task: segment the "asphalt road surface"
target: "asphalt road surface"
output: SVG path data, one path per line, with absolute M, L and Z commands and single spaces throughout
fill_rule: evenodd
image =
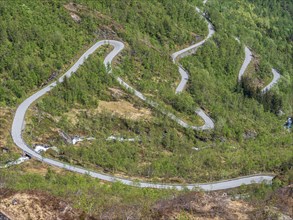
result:
M 240 82 L 248 66 L 252 60 L 253 56 L 253 55 L 250 49 L 246 46 L 245 47 L 245 59 L 239 72 L 238 77 L 238 82 Z M 281 76 L 277 70 L 276 69 L 272 69 L 273 77 L 273 79 L 266 87 L 262 89 L 262 92 L 263 94 L 267 92 L 278 82 L 281 77 Z M 236 40 L 240 43 L 239 39 L 237 37 Z
M 181 80 L 179 84 L 176 89 L 176 94 L 181 93 L 184 89 L 189 79 L 189 75 L 187 71 L 180 65 L 177 60 L 186 56 L 196 53 L 196 50 L 201 46 L 210 38 L 214 35 L 215 31 L 213 25 L 206 19 L 204 14 L 202 14 L 199 8 L 196 8 L 196 11 L 200 13 L 208 24 L 208 30 L 209 32 L 207 37 L 203 40 L 197 43 L 186 48 L 176 52 L 171 55 L 173 63 L 177 64 L 178 62 L 178 70 L 181 76 Z M 214 123 L 212 119 L 201 109 L 198 109 L 194 112 L 197 114 L 204 120 L 204 125 L 200 127 L 196 126 L 191 126 L 192 129 L 197 130 L 205 130 L 214 129 Z M 205 0 L 204 5 L 206 2 Z
M 245 72 L 245 71 L 250 63 L 252 59 L 252 53 L 249 48 L 245 46 L 245 59 L 239 72 L 238 78 L 238 82 L 240 82 Z
M 276 69 L 272 69 L 273 76 L 273 80 L 263 89 L 262 88 L 262 92 L 263 94 L 267 92 L 276 84 L 277 84 L 277 83 L 281 77 L 281 76 L 277 70 Z
M 201 189 L 207 191 L 226 189 L 234 188 L 243 185 L 258 183 L 265 181 L 270 184 L 275 175 L 270 175 L 262 174 L 258 175 L 241 177 L 234 179 L 226 180 L 210 183 L 180 184 L 167 184 L 157 183 L 139 182 L 128 179 L 121 178 L 96 172 L 83 168 L 75 166 L 55 160 L 43 157 L 38 153 L 36 152 L 26 144 L 22 137 L 22 133 L 25 125 L 25 115 L 30 105 L 58 85 L 56 81 L 37 92 L 28 98 L 19 105 L 14 116 L 11 133 L 14 143 L 28 155 L 31 157 L 50 165 L 65 169 L 74 172 L 82 174 L 86 174 L 99 179 L 111 182 L 116 182 L 118 181 L 124 184 L 139 187 L 145 187 L 165 189 L 170 188 L 174 188 L 180 190 L 187 189 Z M 112 45 L 114 48 L 107 56 L 104 61 L 106 67 L 111 73 L 111 61 L 123 50 L 124 46 L 122 42 L 111 40 L 104 40 L 96 43 L 80 57 L 78 61 L 57 81 L 61 82 L 64 80 L 64 77 L 69 77 L 76 72 L 80 65 L 82 65 L 89 56 L 91 54 L 102 45 Z M 135 90 L 121 79 L 118 77 L 117 79 L 121 85 L 134 91 L 134 94 L 151 105 L 157 107 L 157 103 L 150 101 L 141 93 Z M 162 111 L 172 119 L 176 121 L 184 127 L 188 127 L 188 125 L 180 119 L 170 113 Z M 212 120 L 200 128 L 202 130 L 211 129 Z M 204 118 L 205 114 L 202 110 L 198 110 L 197 114 Z M 194 129 L 199 129 L 197 126 L 190 126 Z M 178 54 L 174 59 L 182 53 L 177 53 Z M 194 50 L 195 45 L 191 46 Z M 188 48 L 183 51 L 188 51 Z M 206 121 L 210 120 L 208 117 Z

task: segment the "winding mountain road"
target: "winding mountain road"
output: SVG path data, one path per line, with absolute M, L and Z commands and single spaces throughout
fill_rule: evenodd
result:
M 58 80 L 45 87 L 28 98 L 19 105 L 16 111 L 13 121 L 11 133 L 14 143 L 28 155 L 31 157 L 50 165 L 65 169 L 74 172 L 82 174 L 86 174 L 105 181 L 114 182 L 119 181 L 124 184 L 143 188 L 146 187 L 164 189 L 174 188 L 179 190 L 188 189 L 195 189 L 195 188 L 207 191 L 227 189 L 238 187 L 244 184 L 260 183 L 264 181 L 269 182 L 270 184 L 275 175 L 268 175 L 264 174 L 241 177 L 233 179 L 216 182 L 208 183 L 182 184 L 165 184 L 157 183 L 139 182 L 128 179 L 121 178 L 96 172 L 83 168 L 75 166 L 52 159 L 44 157 L 28 146 L 23 139 L 22 134 L 25 124 L 25 115 L 30 105 L 58 85 L 57 81 L 62 83 L 65 77 L 69 77 L 83 64 L 86 59 L 100 47 L 104 45 L 111 45 L 115 48 L 105 57 L 104 64 L 108 69 L 110 66 L 109 73 L 112 71 L 111 66 L 112 60 L 124 49 L 124 44 L 121 42 L 113 40 L 104 40 L 98 42 L 85 52 L 73 66 Z M 205 120 L 206 124 L 202 127 L 192 126 L 189 125 L 171 113 L 161 110 L 165 114 L 184 127 L 189 127 L 196 130 L 204 130 L 213 128 L 213 122 L 202 110 L 198 110 L 197 114 Z M 206 41 L 214 32 L 211 24 L 209 22 L 209 35 L 205 40 L 185 49 L 175 53 L 172 56 L 174 63 L 177 57 L 181 57 L 186 53 L 191 52 Z M 154 107 L 158 107 L 158 104 L 149 100 L 141 93 L 130 86 L 119 77 L 117 77 L 118 82 L 127 89 L 132 89 L 135 95 L 149 104 Z M 187 79 L 185 82 L 186 72 L 188 80 L 188 73 L 182 69 L 182 73 L 183 82 L 180 83 L 176 91 L 181 92 L 185 86 Z M 179 64 L 179 69 L 181 68 Z
M 277 70 L 273 68 L 272 71 L 273 75 L 273 79 L 263 90 L 262 88 L 262 93 L 264 94 L 270 90 L 277 82 L 278 84 L 278 82 L 281 77 L 281 76 Z
M 240 82 L 245 72 L 245 71 L 252 60 L 252 56 L 253 56 L 251 51 L 246 45 L 245 48 L 245 59 L 239 72 L 238 78 L 238 82 Z M 237 41 L 240 43 L 240 42 L 238 39 Z
M 238 82 L 240 82 L 248 66 L 252 60 L 253 56 L 253 55 L 250 49 L 246 46 L 245 47 L 245 59 L 239 72 L 238 77 Z M 266 87 L 261 90 L 262 94 L 264 94 L 270 90 L 276 83 L 277 85 L 277 83 L 281 77 L 281 76 L 277 70 L 273 68 L 272 71 L 273 75 L 273 79 Z M 240 43 L 239 39 L 237 37 L 236 40 Z
M 199 47 L 203 45 L 206 41 L 214 35 L 215 31 L 213 26 L 206 18 L 205 20 L 208 24 L 208 30 L 209 32 L 207 37 L 203 40 L 197 43 L 179 51 L 174 53 L 171 55 L 173 63 L 177 65 L 177 60 L 178 58 L 182 58 L 189 55 L 194 54 Z M 202 126 L 192 126 L 191 128 L 195 130 L 205 130 L 214 129 L 214 123 L 210 117 L 201 109 L 198 109 L 194 112 L 198 115 L 204 120 L 204 125 Z M 178 70 L 181 76 L 181 80 L 179 84 L 176 89 L 176 94 L 181 93 L 184 89 L 189 79 L 189 76 L 187 71 L 178 63 Z M 200 9 L 196 7 L 196 11 L 198 11 L 205 19 L 204 14 L 202 14 L 200 10 Z M 204 4 L 206 3 L 205 1 Z

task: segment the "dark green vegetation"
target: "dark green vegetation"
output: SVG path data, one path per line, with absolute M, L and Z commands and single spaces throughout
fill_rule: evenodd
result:
M 178 79 L 175 66 L 169 65 L 169 53 L 178 45 L 189 43 L 193 40 L 193 34 L 204 36 L 207 30 L 205 25 L 198 15 L 194 13 L 194 9 L 184 1 L 175 4 L 171 1 L 124 2 L 118 1 L 76 1 L 83 4 L 87 7 L 77 7 L 73 6 L 73 10 L 79 10 L 80 22 L 76 23 L 70 16 L 68 11 L 64 7 L 67 1 L 61 0 L 59 1 L 16 1 L 12 2 L 0 1 L 1 28 L 0 41 L 1 72 L 0 91 L 0 104 L 13 106 L 17 103 L 17 99 L 26 97 L 26 93 L 38 88 L 60 73 L 73 58 L 78 56 L 84 46 L 88 46 L 97 39 L 108 38 L 121 38 L 130 45 L 132 50 L 128 50 L 129 56 L 124 56 L 122 71 L 129 74 L 129 78 L 134 78 L 132 74 L 140 72 L 140 76 L 136 74 L 135 79 L 139 78 L 140 89 L 146 87 L 144 91 L 155 90 L 153 79 L 164 76 L 173 82 Z M 156 88 L 167 89 L 171 90 L 170 81 L 165 82 L 160 79 L 161 84 L 157 84 Z M 134 65 L 139 65 L 139 68 L 134 68 Z M 177 7 L 182 10 L 177 11 Z M 170 16 L 171 12 L 175 14 Z
M 39 101 L 28 116 L 28 122 L 25 137 L 28 142 L 55 145 L 60 149 L 60 154 L 49 150 L 46 155 L 64 161 L 105 172 L 131 176 L 135 178 L 148 178 L 153 181 L 200 182 L 222 179 L 261 172 L 272 172 L 287 176 L 292 168 L 292 133 L 282 128 L 286 116 L 279 117 L 275 114 L 279 109 L 263 104 L 252 97 L 245 96 L 245 91 L 237 85 L 237 75 L 244 57 L 243 47 L 234 40 L 233 36 L 237 36 L 261 58 L 261 65 L 255 73 L 264 79 L 270 78 L 270 68 L 274 67 L 282 72 L 283 78 L 273 92 L 282 102 L 282 109 L 287 115 L 292 114 L 293 103 L 292 60 L 292 1 L 231 1 L 211 1 L 206 9 L 217 31 L 214 38 L 197 51 L 196 55 L 186 58 L 181 62 L 190 73 L 190 81 L 186 92 L 179 95 L 174 94 L 179 78 L 176 66 L 171 63 L 170 54 L 196 40 L 194 36 L 204 37 L 207 33 L 206 25 L 194 11 L 193 5 L 188 5 L 186 1 L 157 0 L 145 1 L 96 1 L 78 0 L 84 7 L 74 6 L 82 21 L 74 22 L 63 5 L 68 1 L 26 1 L 0 1 L 1 26 L 0 31 L 0 105 L 14 107 L 31 93 L 65 70 L 85 50 L 96 41 L 104 38 L 119 39 L 126 43 L 127 47 L 114 65 L 114 75 L 118 75 L 151 98 L 157 100 L 177 111 L 194 124 L 201 124 L 198 118 L 188 118 L 193 112 L 194 107 L 201 106 L 215 120 L 216 130 L 208 132 L 196 132 L 182 128 L 155 110 L 150 108 L 126 91 L 121 97 L 114 97 L 109 88 L 121 89 L 112 76 L 106 74 L 101 61 L 111 48 L 99 51 L 85 63 L 75 76 L 53 90 L 50 94 Z M 103 185 L 97 180 L 68 173 L 60 175 L 50 171 L 45 177 L 34 174 L 24 174 L 19 170 L 12 168 L 0 172 L 1 181 L 15 189 L 37 189 L 44 190 L 69 199 L 88 212 L 94 212 L 111 204 L 149 204 L 161 197 L 166 197 L 174 192 L 130 188 L 119 184 Z M 145 119 L 132 120 L 112 115 L 108 112 L 95 112 L 101 101 L 120 101 L 128 101 L 138 108 L 148 108 L 152 114 Z M 94 136 L 96 140 L 74 146 L 68 145 L 59 137 L 58 130 L 62 130 L 71 135 Z M 112 134 L 128 138 L 137 137 L 141 140 L 133 143 L 109 142 L 105 139 Z M 5 163 L 8 159 L 7 154 L 0 152 L 1 162 Z M 77 110 L 78 121 L 72 121 L 72 110 Z M 267 193 L 262 189 L 253 191 L 256 196 Z M 201 149 L 197 152 L 193 147 Z M 12 146 L 11 140 L 7 143 Z
M 272 113 L 279 114 L 280 110 L 283 109 L 283 102 L 282 97 L 275 92 L 269 91 L 264 94 L 262 93 L 260 88 L 255 86 L 254 84 L 254 80 L 251 79 L 253 78 L 248 77 L 244 76 L 246 77 L 243 77 L 239 87 L 238 89 L 241 88 L 243 92 L 243 93 L 246 97 L 253 98 L 259 101 L 263 106 L 265 111 L 271 111 Z
M 213 1 L 209 2 L 207 7 L 208 15 L 215 25 L 217 32 L 234 36 L 239 36 L 241 41 L 251 48 L 256 57 L 260 57 L 260 61 L 258 65 L 255 66 L 257 75 L 261 78 L 268 78 L 271 73 L 270 69 L 273 67 L 278 70 L 279 70 L 283 77 L 281 81 L 278 85 L 278 88 L 274 89 L 274 95 L 283 100 L 284 108 L 288 109 L 288 113 L 292 113 L 293 99 L 293 84 L 292 80 L 293 64 L 293 3 L 290 1 L 278 1 L 260 0 L 254 1 L 250 0 L 244 1 L 240 1 L 235 4 L 235 1 L 230 0 L 225 2 Z M 252 88 L 254 91 L 256 88 Z
M 165 178 L 180 177 L 196 175 L 190 171 L 195 167 L 190 161 L 191 167 L 185 168 L 183 159 L 188 155 L 194 153 L 193 147 L 197 141 L 192 130 L 188 133 L 174 122 L 154 109 L 152 114 L 145 119 L 134 120 L 115 116 L 108 112 L 97 112 L 96 108 L 99 104 L 99 100 L 114 102 L 120 100 L 124 100 L 133 103 L 137 108 L 146 107 L 144 103 L 128 94 L 127 96 L 127 91 L 120 91 L 123 95 L 118 98 L 114 96 L 106 87 L 119 88 L 116 82 L 111 75 L 106 74 L 101 60 L 95 57 L 89 59 L 84 66 L 80 68 L 78 73 L 69 79 L 70 84 L 66 81 L 54 90 L 51 95 L 44 98 L 37 105 L 39 108 L 38 117 L 33 117 L 34 111 L 28 116 L 27 131 L 26 136 L 30 143 L 36 143 L 47 144 L 57 146 L 61 150 L 58 155 L 53 151 L 48 151 L 48 154 L 72 163 L 83 166 L 87 165 L 91 168 L 102 168 L 106 171 L 119 172 L 136 176 L 159 177 L 164 176 Z M 85 142 L 77 146 L 67 145 L 64 140 L 59 135 L 56 128 L 71 135 L 79 135 L 87 137 L 94 137 L 98 139 L 91 142 Z M 127 138 L 137 138 L 137 142 L 120 142 L 105 140 L 112 135 Z M 95 73 L 90 73 L 94 65 Z M 50 115 L 42 114 L 44 111 L 50 113 Z M 198 145 L 202 144 L 204 147 L 204 143 L 199 141 Z M 75 113 L 74 109 L 81 109 Z M 88 94 L 89 96 L 82 96 L 82 94 Z M 95 93 L 94 97 L 91 93 Z M 204 152 L 200 155 L 204 156 Z M 74 121 L 71 120 L 76 117 Z
M 194 105 L 202 106 L 216 122 L 216 130 L 208 132 L 196 132 L 182 128 L 152 108 L 152 116 L 147 120 L 132 120 L 114 116 L 108 113 L 90 114 L 97 107 L 100 100 L 109 101 L 119 101 L 110 94 L 106 87 L 119 87 L 112 76 L 107 76 L 102 65 L 103 52 L 87 61 L 74 77 L 52 92 L 51 96 L 46 96 L 38 105 L 40 111 L 38 117 L 32 118 L 27 127 L 26 139 L 32 143 L 40 143 L 58 146 L 60 153 L 48 152 L 47 154 L 67 162 L 110 173 L 118 173 L 136 178 L 146 177 L 155 181 L 200 182 L 223 179 L 262 172 L 281 172 L 284 166 L 292 167 L 292 134 L 283 128 L 284 118 L 275 116 L 280 107 L 265 105 L 246 95 L 237 84 L 237 75 L 243 60 L 243 47 L 234 39 L 233 35 L 238 36 L 258 54 L 263 55 L 262 60 L 266 64 L 261 64 L 257 73 L 263 73 L 270 69 L 267 65 L 273 65 L 283 71 L 283 78 L 273 92 L 282 103 L 282 110 L 287 113 L 292 112 L 292 83 L 289 75 L 293 64 L 285 60 L 284 55 L 275 55 L 273 63 L 264 52 L 270 50 L 265 42 L 269 40 L 278 45 L 279 41 L 272 39 L 263 29 L 258 27 L 253 19 L 249 20 L 252 32 L 260 33 L 261 38 L 256 47 L 243 32 L 236 32 L 236 27 L 229 23 L 225 13 L 220 14 L 216 6 L 211 9 L 209 15 L 217 30 L 215 37 L 198 50 L 196 55 L 182 59 L 183 66 L 191 73 L 187 91 L 178 96 L 174 95 L 175 83 L 174 79 L 179 75 L 175 66 L 171 64 L 169 56 L 171 52 L 166 45 L 172 45 L 172 41 L 183 45 L 184 41 L 177 41 L 167 37 L 162 39 L 148 32 L 148 22 L 152 22 L 152 17 L 143 21 L 147 23 L 140 24 L 136 15 L 120 15 L 121 6 L 119 2 L 112 2 L 101 5 L 90 5 L 110 16 L 114 6 L 116 13 L 111 17 L 126 26 L 119 36 L 130 45 L 115 65 L 114 75 L 118 75 L 132 83 L 134 87 L 152 95 L 152 99 L 161 99 L 183 113 L 193 114 Z M 55 130 L 61 130 L 72 135 L 93 136 L 97 140 L 74 146 L 66 145 Z M 126 138 L 137 138 L 141 141 L 131 142 L 110 142 L 105 139 L 112 134 Z M 139 107 L 147 106 L 132 96 L 128 95 L 120 98 L 128 101 Z M 71 109 L 83 109 L 77 116 L 77 123 L 71 121 L 72 113 Z M 292 53 L 291 43 L 281 37 L 280 42 L 286 41 L 288 45 L 288 56 Z M 129 4 L 129 9 L 138 10 L 139 5 L 146 3 Z M 234 4 L 227 4 L 226 10 L 246 10 L 233 8 Z M 181 23 L 185 34 L 191 24 Z M 157 7 L 158 13 L 170 12 Z M 248 2 L 238 7 L 248 7 Z M 175 16 L 173 22 L 181 22 Z M 245 28 L 238 17 L 240 27 Z M 92 22 L 97 22 L 95 17 L 91 17 Z M 42 112 L 47 112 L 52 115 L 42 115 Z M 165 2 L 158 5 L 166 7 Z M 88 12 L 93 16 L 96 12 Z M 255 12 L 250 12 L 254 18 Z M 61 119 L 55 120 L 58 115 Z M 195 119 L 194 124 L 199 124 Z
M 0 3 L 0 30 L 0 79 L 0 106 L 15 106 L 19 98 L 27 97 L 27 93 L 44 85 L 49 78 L 59 73 L 63 66 L 70 63 L 68 62 L 79 52 L 81 47 L 94 39 L 94 33 L 90 32 L 86 24 L 78 27 L 71 18 L 67 15 L 65 10 L 60 3 L 35 1 L 5 1 L 1 0 Z

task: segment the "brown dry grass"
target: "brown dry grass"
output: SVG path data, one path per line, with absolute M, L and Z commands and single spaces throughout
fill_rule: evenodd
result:
M 125 118 L 133 120 L 148 119 L 150 119 L 151 115 L 151 111 L 149 109 L 143 108 L 138 108 L 134 107 L 134 105 L 124 100 L 119 100 L 121 101 L 117 101 L 111 102 L 101 101 L 99 102 L 99 106 L 97 110 L 99 113 L 104 111 L 110 113 L 119 117 Z
M 90 217 L 86 216 L 81 212 L 72 208 L 68 203 L 53 196 L 35 191 L 17 192 L 18 193 L 8 190 L 0 189 L 0 212 L 4 213 L 11 219 L 23 220 L 32 219 L 44 220 L 63 219 L 90 219 Z
M 137 121 L 138 120 L 150 120 L 151 118 L 151 114 L 152 114 L 150 110 L 146 108 L 138 108 L 129 102 L 124 100 L 120 100 L 118 101 L 99 101 L 99 105 L 97 109 L 71 109 L 69 112 L 65 113 L 65 114 L 70 122 L 75 126 L 78 122 L 79 118 L 78 120 L 80 114 L 85 112 L 90 116 L 95 116 L 95 115 L 104 113 L 119 117 Z
M 154 217 L 160 219 L 194 219 L 198 220 L 211 219 L 215 220 L 216 219 L 222 220 L 227 219 L 249 219 L 249 213 L 254 209 L 250 205 L 241 201 L 232 201 L 228 195 L 219 192 L 213 193 L 192 192 L 185 195 L 180 196 L 173 199 L 159 201 L 153 208 L 154 213 Z
M 237 200 L 233 199 L 223 191 L 203 193 L 205 192 L 192 192 L 169 199 L 158 201 L 152 208 L 153 218 L 158 219 L 183 219 L 206 220 L 204 219 L 222 220 L 231 219 L 229 220 L 260 219 L 292 219 L 293 215 L 293 185 L 289 185 L 289 186 L 281 188 L 273 193 L 267 198 L 263 200 L 253 199 L 255 200 Z
M 29 160 L 27 161 L 21 165 L 22 167 L 22 171 L 26 172 L 24 173 L 37 174 L 43 176 L 45 176 L 48 172 L 49 169 L 53 171 L 56 173 L 61 174 L 59 173 L 65 172 L 67 172 L 63 170 L 63 169 L 48 165 L 35 160 Z
M 39 203 L 38 198 L 35 196 L 24 194 L 17 194 L 2 200 L 0 203 L 0 210 L 2 210 L 10 216 L 11 218 L 16 219 L 22 220 L 31 219 L 47 219 L 51 218 L 52 219 L 57 217 L 51 210 L 47 210 L 43 209 Z M 13 200 L 17 202 L 17 204 L 13 204 Z
M 97 11 L 94 12 L 94 13 L 87 8 L 87 7 L 83 5 L 71 2 L 69 3 L 64 5 L 64 8 L 70 12 L 71 13 L 73 13 L 78 16 L 79 12 L 80 14 L 85 13 L 93 13 L 96 18 L 106 21 L 110 24 L 111 24 L 111 27 L 108 27 L 104 26 L 105 29 L 110 28 L 112 33 L 114 29 L 115 30 L 118 31 L 116 30 L 122 31 L 124 30 L 123 26 L 118 23 L 110 17 L 101 13 Z
M 64 4 L 65 9 L 67 9 L 69 11 L 74 12 L 78 12 L 82 10 L 86 10 L 87 8 L 85 6 L 71 2 L 69 3 L 65 5 Z

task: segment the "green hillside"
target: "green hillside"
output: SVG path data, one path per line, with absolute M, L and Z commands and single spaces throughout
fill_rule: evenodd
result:
M 48 150 L 43 156 L 99 172 L 140 181 L 160 183 L 191 183 L 216 181 L 261 173 L 274 173 L 277 177 L 273 185 L 239 189 L 240 193 L 259 196 L 263 199 L 266 194 L 293 182 L 293 140 L 292 131 L 283 127 L 286 118 L 293 115 L 293 2 L 288 0 L 271 1 L 267 0 L 209 0 L 205 6 L 198 0 L 153 0 L 147 1 L 129 0 L 125 1 L 113 0 L 76 0 L 69 2 L 64 0 L 40 1 L 0 1 L 0 148 L 0 166 L 20 156 L 20 151 L 13 143 L 9 133 L 16 107 L 25 99 L 66 72 L 88 48 L 99 40 L 112 39 L 124 42 L 125 48 L 113 64 L 113 74 L 108 74 L 102 62 L 113 47 L 104 45 L 86 61 L 71 78 L 67 79 L 31 106 L 26 116 L 26 125 L 23 135 L 26 142 L 31 146 L 38 144 L 58 147 L 58 151 Z M 74 206 L 90 214 L 97 215 L 103 210 L 121 203 L 127 206 L 138 206 L 142 217 L 150 215 L 150 208 L 156 201 L 181 194 L 173 190 L 140 189 L 125 186 L 119 183 L 112 184 L 79 175 L 52 169 L 39 162 L 31 160 L 20 165 L 0 170 L 0 185 L 16 190 L 37 189 L 68 199 Z M 176 65 L 172 62 L 171 54 L 203 39 L 208 35 L 207 22 L 195 11 L 195 6 L 200 7 L 215 27 L 216 34 L 192 55 L 179 60 L 190 76 L 185 91 L 175 95 L 175 90 L 181 79 Z M 200 107 L 214 120 L 215 130 L 199 131 L 183 128 L 160 111 L 168 111 L 193 125 L 201 126 L 205 123 L 194 111 Z M 117 75 L 150 99 L 160 104 L 155 108 L 140 100 L 130 91 L 123 88 L 116 80 Z M 253 51 L 253 60 L 246 72 L 243 83 L 237 83 L 239 71 L 244 59 L 244 44 Z M 271 68 L 277 69 L 281 75 L 280 81 L 264 96 L 259 91 L 272 80 Z M 76 136 L 89 137 L 94 139 L 73 145 L 66 142 L 60 133 Z M 110 141 L 111 136 L 135 141 Z M 38 166 L 45 172 L 31 171 Z
M 128 81 L 137 89 L 148 94 L 150 99 L 166 101 L 162 104 L 165 108 L 174 107 L 176 114 L 200 126 L 202 122 L 196 117 L 189 117 L 198 105 L 207 111 L 216 123 L 215 131 L 199 132 L 182 128 L 148 105 L 128 95 L 124 97 L 114 98 L 107 88 L 122 89 L 112 77 L 105 74 L 102 64 L 103 55 L 90 59 L 69 82 L 56 89 L 37 104 L 37 112 L 33 111 L 28 119 L 26 139 L 32 144 L 47 144 L 61 148 L 59 154 L 49 151 L 47 155 L 70 163 L 113 174 L 118 174 L 135 178 L 148 178 L 153 181 L 176 182 L 198 182 L 223 179 L 262 172 L 281 172 L 284 165 L 292 162 L 292 134 L 283 128 L 285 117 L 279 117 L 275 114 L 280 110 L 289 115 L 292 107 L 289 72 L 293 66 L 280 62 L 285 57 L 276 55 L 274 64 L 266 60 L 268 56 L 260 57 L 266 65 L 273 66 L 277 63 L 283 63 L 279 68 L 284 71 L 282 80 L 270 94 L 274 94 L 281 99 L 281 105 L 271 106 L 258 100 L 245 96 L 237 84 L 237 75 L 243 60 L 243 48 L 233 37 L 238 36 L 245 42 L 245 36 L 230 33 L 230 27 L 224 16 L 216 14 L 215 7 L 209 6 L 213 8 L 210 13 L 211 21 L 215 20 L 216 35 L 197 51 L 196 55 L 184 58 L 183 65 L 189 72 L 191 77 L 186 92 L 175 96 L 172 78 L 179 75 L 169 56 L 172 50 L 166 50 L 165 43 L 145 32 L 144 25 L 133 27 L 141 31 L 150 44 L 154 40 L 153 46 L 139 50 L 141 43 L 130 44 L 114 67 L 114 74 Z M 94 113 L 100 102 L 115 102 L 125 100 L 139 107 L 143 107 L 152 111 L 152 116 L 147 120 L 134 120 L 112 115 L 111 112 Z M 72 136 L 77 135 L 96 138 L 91 142 L 85 142 L 75 146 L 68 145 L 59 135 L 58 130 L 64 131 Z M 106 138 L 112 135 L 127 138 L 139 138 L 137 142 L 109 142 Z M 249 45 L 257 54 L 260 47 L 260 55 L 266 50 L 266 46 L 261 39 L 259 47 L 254 48 Z M 122 40 L 137 36 L 125 30 Z M 111 3 L 108 8 L 119 7 L 119 3 Z M 262 29 L 254 28 L 252 31 L 261 33 Z M 269 71 L 264 74 L 270 74 L 270 68 L 258 68 Z M 148 55 L 144 57 L 145 50 L 151 50 Z M 155 56 L 158 50 L 163 56 Z M 269 36 L 261 34 L 266 41 Z M 167 73 L 164 66 L 171 67 Z M 145 67 L 145 63 L 150 64 L 149 69 Z M 153 61 L 145 61 L 141 56 Z M 130 20 L 131 25 L 137 24 Z M 41 113 L 46 111 L 49 115 Z
M 63 6 L 69 2 L 63 1 L 16 1 L 9 3 L 1 0 L 1 66 L 1 83 L 0 102 L 2 106 L 8 105 L 13 107 L 17 102 L 17 98 L 24 98 L 26 93 L 42 86 L 52 78 L 65 70 L 80 52 L 98 39 L 109 38 L 122 39 L 136 50 L 123 63 L 123 71 L 134 71 L 134 65 L 138 65 L 142 76 L 136 76 L 141 78 L 142 83 L 147 85 L 153 77 L 168 74 L 169 83 L 177 79 L 176 68 L 168 65 L 170 51 L 175 49 L 177 45 L 190 44 L 193 39 L 193 34 L 204 36 L 206 32 L 206 27 L 199 15 L 195 14 L 193 8 L 185 1 L 177 5 L 169 1 L 160 2 L 156 1 L 140 2 L 134 3 L 130 1 L 127 3 L 119 1 L 92 1 L 78 2 L 85 4 L 79 8 L 73 7 L 73 11 L 78 10 L 78 15 L 82 18 L 78 24 L 70 16 L 70 11 Z M 180 4 L 181 12 L 170 16 L 171 10 L 176 11 Z M 165 67 L 163 72 L 159 72 L 160 67 Z M 148 90 L 153 90 L 152 86 Z

